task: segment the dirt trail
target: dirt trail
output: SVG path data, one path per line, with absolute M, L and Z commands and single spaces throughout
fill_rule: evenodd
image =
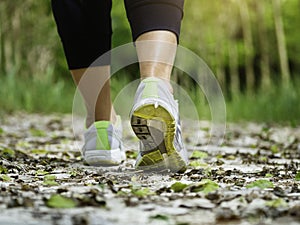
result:
M 300 224 L 300 127 L 248 123 L 242 124 L 229 124 L 223 146 L 204 146 L 209 137 L 209 122 L 183 121 L 184 140 L 190 153 L 190 165 L 184 174 L 156 173 L 144 173 L 133 168 L 137 147 L 137 139 L 133 137 L 128 121 L 124 122 L 124 140 L 126 144 L 128 160 L 119 167 L 101 168 L 84 165 L 73 135 L 71 123 L 72 119 L 69 115 L 14 114 L 3 117 L 0 122 L 0 225 L 47 224 L 63 225 L 112 224 L 175 224 L 180 225 L 233 224 L 273 224 Z

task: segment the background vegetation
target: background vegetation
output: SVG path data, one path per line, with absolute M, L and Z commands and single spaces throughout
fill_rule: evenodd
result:
M 227 101 L 227 111 L 229 120 L 284 121 L 288 121 L 296 124 L 300 119 L 299 89 L 300 57 L 300 15 L 300 0 L 216 0 L 210 1 L 200 0 L 194 1 L 186 0 L 185 7 L 185 14 L 182 26 L 181 45 L 190 49 L 204 59 L 213 71 L 220 83 Z M 17 110 L 25 110 L 31 112 L 71 112 L 72 101 L 74 92 L 74 85 L 68 72 L 62 49 L 53 19 L 51 11 L 50 1 L 20 0 L 0 0 L 0 111 L 10 112 Z M 113 19 L 113 46 L 117 46 L 131 41 L 130 29 L 126 18 L 123 1 L 114 0 Z M 124 69 L 114 80 L 115 87 L 121 87 L 127 82 L 137 77 L 137 66 Z M 176 75 L 173 79 L 180 83 L 191 95 L 193 100 L 199 99 L 199 90 L 193 90 L 190 79 L 179 71 L 175 71 Z M 200 115 L 207 117 L 209 113 L 205 102 L 196 101 L 200 110 Z M 125 72 L 128 79 L 121 79 Z M 114 87 L 116 94 L 119 89 Z

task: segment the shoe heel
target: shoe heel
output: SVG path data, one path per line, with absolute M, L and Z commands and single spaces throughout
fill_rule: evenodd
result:
M 145 105 L 134 111 L 134 112 L 131 118 L 131 125 L 134 132 L 139 139 L 142 143 L 144 148 L 140 153 L 141 158 L 137 161 L 136 166 L 138 169 L 149 170 L 160 170 L 169 169 L 176 172 L 180 171 L 184 169 L 185 170 L 186 165 L 184 161 L 178 153 L 175 148 L 173 142 L 175 134 L 175 120 L 166 109 L 161 106 L 154 103 Z

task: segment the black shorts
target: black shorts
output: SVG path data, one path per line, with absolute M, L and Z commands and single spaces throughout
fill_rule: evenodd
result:
M 68 64 L 69 69 L 87 68 L 99 57 L 111 49 L 111 41 L 112 31 L 111 16 L 112 0 L 52 0 L 52 8 L 58 31 L 61 39 Z M 131 27 L 133 40 L 134 42 L 139 35 L 149 31 L 158 30 L 168 30 L 175 33 L 179 38 L 181 21 L 183 16 L 183 8 L 184 0 L 125 0 L 126 13 Z M 108 56 L 107 59 L 101 62 L 104 65 L 110 65 L 110 59 Z

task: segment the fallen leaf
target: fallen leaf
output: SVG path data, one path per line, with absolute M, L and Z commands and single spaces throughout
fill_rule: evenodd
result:
M 59 184 L 55 181 L 56 177 L 55 175 L 45 175 L 44 178 L 43 185 L 48 186 L 56 186 Z
M 50 198 L 46 203 L 47 206 L 53 208 L 72 208 L 76 207 L 77 204 L 76 203 L 73 199 L 62 196 L 58 194 L 55 194 L 50 197 Z
M 201 160 L 194 160 L 196 161 L 192 161 L 190 162 L 190 166 L 195 167 L 193 168 L 206 167 L 208 166 L 205 162 L 204 164 Z
M 269 188 L 273 188 L 274 186 L 272 182 L 268 180 L 260 179 L 262 180 L 257 180 L 251 183 L 246 186 L 248 188 L 252 188 L 257 187 L 261 189 Z
M 277 198 L 277 199 L 269 201 L 268 201 L 265 203 L 267 207 L 268 206 L 274 208 L 285 207 L 287 206 L 287 202 L 283 199 L 281 198 Z
M 45 137 L 46 135 L 45 131 L 32 128 L 30 130 L 31 135 L 35 137 Z
M 0 174 L 4 174 L 8 173 L 8 172 L 7 168 L 1 165 L 0 166 Z
M 298 172 L 295 177 L 296 182 L 297 181 L 300 181 L 300 172 Z
M 15 157 L 15 151 L 12 149 L 4 148 L 6 149 L 1 150 L 0 155 L 1 156 L 4 158 L 9 159 L 11 159 Z
M 131 192 L 132 194 L 138 197 L 144 197 L 149 195 L 153 195 L 155 193 L 149 190 L 151 189 L 147 188 L 142 188 L 140 189 L 132 189 Z
M 5 181 L 10 181 L 11 179 L 8 175 L 4 174 L 1 174 L 0 176 L 0 180 Z
M 165 215 L 160 214 L 156 214 L 158 215 L 150 216 L 150 219 L 155 219 L 159 220 L 168 221 L 169 219 L 169 217 Z
M 175 192 L 180 192 L 189 185 L 187 185 L 187 184 L 179 182 L 176 182 L 171 185 L 171 190 L 173 190 Z
M 206 152 L 200 151 L 193 151 L 193 152 L 190 158 L 193 159 L 203 159 L 208 157 L 208 154 Z
M 217 183 L 211 180 L 207 179 L 204 179 L 200 181 L 200 182 L 190 186 L 191 193 L 192 192 L 202 192 L 206 194 L 211 193 L 209 192 L 213 192 L 217 190 L 218 190 L 219 186 Z
M 37 170 L 35 174 L 37 176 L 49 174 L 49 172 L 42 170 Z
M 33 154 L 46 154 L 49 152 L 47 150 L 41 149 L 32 149 L 30 152 Z

